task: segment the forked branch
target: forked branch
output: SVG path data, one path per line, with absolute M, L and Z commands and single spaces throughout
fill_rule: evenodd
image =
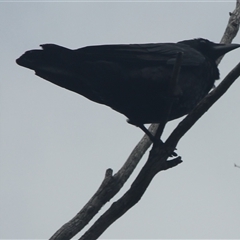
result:
M 178 165 L 181 161 L 180 157 L 167 161 L 169 153 L 173 152 L 177 144 L 181 138 L 195 123 L 227 90 L 240 74 L 240 64 L 238 64 L 226 77 L 218 87 L 214 90 L 204 99 L 197 106 L 177 127 L 168 138 L 164 145 L 155 145 L 151 152 L 148 160 L 129 190 L 100 217 L 93 225 L 80 239 L 96 239 L 117 219 L 123 215 L 126 211 L 139 201 L 153 178 L 158 172 Z M 121 188 L 127 180 L 146 151 L 152 143 L 149 138 L 145 135 L 138 144 L 120 170 L 114 175 L 112 175 L 112 170 L 108 169 L 106 172 L 105 177 L 98 190 L 89 201 L 77 215 L 58 230 L 50 239 L 53 240 L 66 240 L 70 239 L 83 229 L 88 223 L 98 212 L 104 204 L 110 200 Z M 240 18 L 240 0 L 237 0 L 236 9 L 230 14 L 230 18 L 226 30 L 220 43 L 230 43 L 237 33 L 239 28 Z M 154 136 L 158 128 L 158 124 L 152 124 L 149 129 L 149 130 Z M 160 128 L 158 135 L 160 136 L 162 131 Z

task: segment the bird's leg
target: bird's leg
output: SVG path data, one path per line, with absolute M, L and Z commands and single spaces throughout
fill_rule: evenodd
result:
M 153 144 L 157 145 L 156 144 L 158 145 L 159 144 L 164 144 L 162 140 L 160 138 L 156 138 L 156 136 L 154 136 L 143 124 L 139 124 L 137 125 L 141 130 L 145 131 L 144 132 L 149 138 L 153 143 Z M 178 156 L 176 152 L 172 152 L 170 155 L 170 157 L 177 156 Z
M 153 143 L 156 142 L 157 138 L 156 140 L 155 136 L 153 136 L 151 132 L 142 124 L 139 124 L 138 126 L 141 130 L 145 131 L 144 132 L 150 139 Z
M 144 132 L 150 139 L 153 143 L 154 144 L 156 145 L 157 143 L 157 145 L 162 144 L 164 144 L 162 140 L 159 138 L 155 138 L 157 137 L 153 135 L 143 124 L 139 124 L 138 126 L 140 129 L 144 131 Z M 170 155 L 170 157 L 173 157 L 178 156 L 176 152 L 172 152 Z
M 129 119 L 127 119 L 127 121 L 128 123 L 140 128 L 149 138 L 153 143 L 156 142 L 156 138 L 155 137 L 144 125 L 145 124 L 140 123 L 136 123 L 136 122 Z

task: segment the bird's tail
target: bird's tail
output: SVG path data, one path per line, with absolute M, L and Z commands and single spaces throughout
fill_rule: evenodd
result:
M 45 44 L 43 45 L 39 45 L 43 48 L 41 49 L 28 51 L 24 53 L 21 57 L 16 60 L 17 64 L 24 67 L 31 69 L 35 71 L 37 75 L 41 74 L 41 72 L 48 72 L 53 74 L 57 74 L 59 71 L 64 70 L 64 68 L 67 64 L 67 60 L 69 55 L 70 55 L 72 50 L 53 44 Z
M 78 69 L 82 67 L 77 58 L 76 60 L 74 51 L 54 44 L 45 44 L 41 45 L 42 49 L 35 50 L 31 50 L 26 52 L 20 57 L 16 61 L 18 65 L 34 70 L 36 75 L 41 77 L 57 85 L 73 91 L 77 92 L 81 94 L 84 87 L 81 75 L 75 75 L 76 67 L 75 65 L 77 61 L 81 67 L 76 68 Z
M 96 95 L 94 93 L 89 86 L 89 82 L 92 83 L 92 82 L 88 80 L 92 73 L 91 68 L 88 67 L 88 63 L 84 60 L 84 53 L 66 48 L 57 45 L 51 44 L 45 44 L 41 45 L 42 49 L 28 51 L 24 53 L 21 57 L 16 60 L 17 64 L 24 67 L 31 69 L 35 71 L 36 75 L 59 86 L 75 92 L 80 94 L 96 102 L 102 103 L 102 100 Z

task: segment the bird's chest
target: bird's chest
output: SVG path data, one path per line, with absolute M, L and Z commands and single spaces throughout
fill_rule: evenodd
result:
M 214 70 L 211 67 L 205 66 L 200 68 L 197 68 L 183 69 L 179 77 L 179 82 L 178 82 L 180 90 L 181 90 L 181 94 L 173 106 L 172 116 L 171 117 L 172 119 L 188 113 L 207 95 L 209 91 L 213 88 L 214 82 L 216 78 Z

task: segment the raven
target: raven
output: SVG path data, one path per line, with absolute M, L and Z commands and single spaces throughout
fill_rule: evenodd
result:
M 41 77 L 55 84 L 77 93 L 95 102 L 106 105 L 123 114 L 128 118 L 128 122 L 139 127 L 144 130 L 144 123 L 159 123 L 167 118 L 168 121 L 181 117 L 189 113 L 208 93 L 213 88 L 215 80 L 219 79 L 219 71 L 216 64 L 216 60 L 221 56 L 234 49 L 240 47 L 240 44 L 217 44 L 202 38 L 186 40 L 175 43 L 126 44 L 114 45 L 103 45 L 89 46 L 73 50 L 53 44 L 46 44 L 40 45 L 42 49 L 28 51 L 16 60 L 17 64 L 35 71 L 36 75 Z M 168 102 L 173 97 L 169 95 L 168 88 L 176 58 L 179 52 L 183 52 L 181 68 L 178 78 L 177 88 L 179 93 L 174 100 L 172 106 L 170 113 L 166 117 Z

